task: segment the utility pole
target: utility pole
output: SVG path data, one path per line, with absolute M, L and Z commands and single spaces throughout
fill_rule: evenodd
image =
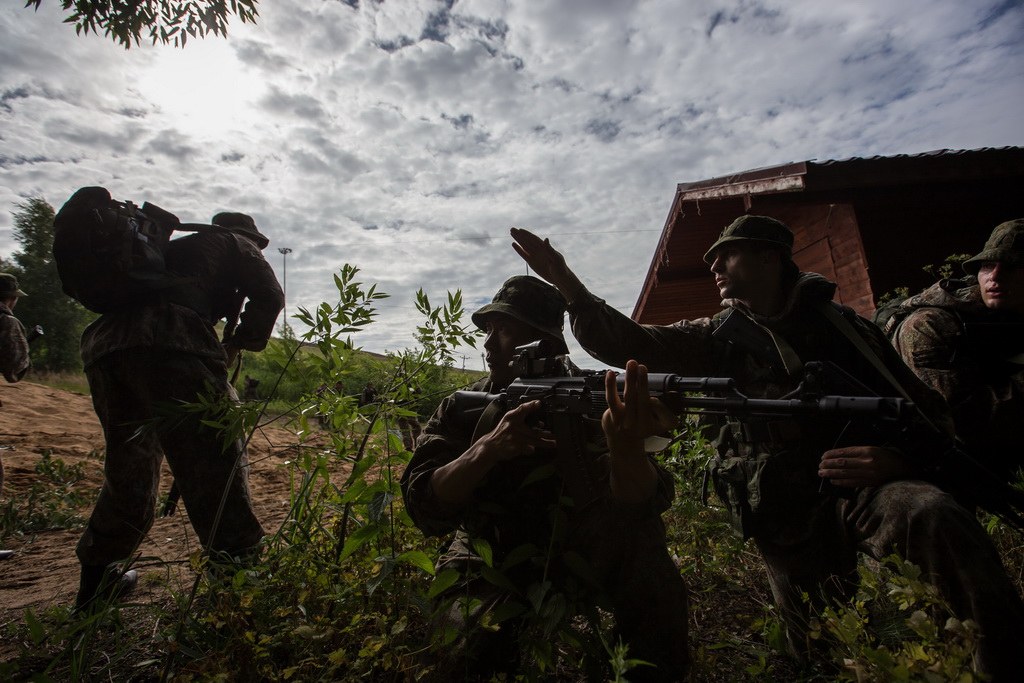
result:
M 281 247 L 277 250 L 282 254 L 283 266 L 283 278 L 282 287 L 285 300 L 284 315 L 284 324 L 287 325 L 287 255 L 293 251 L 291 248 Z

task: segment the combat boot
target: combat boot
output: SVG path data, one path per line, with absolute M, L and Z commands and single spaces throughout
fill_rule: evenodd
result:
M 82 565 L 79 590 L 76 598 L 75 612 L 90 611 L 105 603 L 117 600 L 131 592 L 137 583 L 138 575 L 137 570 L 130 570 L 122 572 L 114 566 L 106 565 Z

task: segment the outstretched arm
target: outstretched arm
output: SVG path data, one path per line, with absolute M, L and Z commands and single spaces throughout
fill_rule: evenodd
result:
M 513 239 L 513 248 L 522 257 L 538 276 L 555 286 L 570 304 L 579 292 L 584 289 L 583 285 L 576 275 L 568 267 L 562 254 L 553 248 L 548 239 L 543 239 L 527 230 L 520 228 L 512 228 L 510 232 Z

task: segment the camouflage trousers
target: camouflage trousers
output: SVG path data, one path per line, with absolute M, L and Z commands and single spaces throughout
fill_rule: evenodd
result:
M 82 565 L 103 565 L 129 557 L 154 523 L 162 457 L 166 457 L 192 524 L 203 547 L 236 555 L 256 546 L 265 533 L 251 508 L 245 454 L 238 441 L 225 447 L 219 431 L 201 424 L 196 414 L 173 413 L 175 402 L 195 402 L 199 396 L 212 391 L 215 396 L 232 395 L 224 361 L 183 353 L 135 349 L 108 354 L 86 370 L 94 406 L 107 442 L 103 485 L 87 527 L 76 549 Z M 227 499 L 214 535 L 214 522 L 224 491 Z
M 879 561 L 894 552 L 922 569 L 922 577 L 936 585 L 959 618 L 975 620 L 982 633 L 977 665 L 995 681 L 1019 680 L 1019 640 L 1024 630 L 1024 604 L 1014 585 L 1010 581 L 994 546 L 972 512 L 957 504 L 953 497 L 930 484 L 919 481 L 895 481 L 880 487 L 861 489 L 854 499 L 838 499 L 834 508 L 826 508 L 813 522 L 812 537 L 800 543 L 784 544 L 754 537 L 765 561 L 774 597 L 782 612 L 791 649 L 800 657 L 809 650 L 806 636 L 809 607 L 800 594 L 806 593 L 817 607 L 825 598 L 848 597 L 856 586 L 856 555 L 858 550 Z
M 616 514 L 618 506 L 610 505 L 592 515 L 572 535 L 565 547 L 548 560 L 547 573 L 538 567 L 522 572 L 510 572 L 509 577 L 517 590 L 499 586 L 481 576 L 472 568 L 483 563 L 477 557 L 461 554 L 468 546 L 462 534 L 437 568 L 456 567 L 466 578 L 444 593 L 438 602 L 443 606 L 435 622 L 439 633 L 456 633 L 454 642 L 433 653 L 434 670 L 430 680 L 487 680 L 503 671 L 512 680 L 524 655 L 520 637 L 527 622 L 522 616 L 502 621 L 498 629 L 481 627 L 481 617 L 511 602 L 525 603 L 529 612 L 530 592 L 545 577 L 554 584 L 553 591 L 564 591 L 578 602 L 592 598 L 591 608 L 598 605 L 612 613 L 616 628 L 610 646 L 620 639 L 628 645 L 628 658 L 644 660 L 656 666 L 631 669 L 626 677 L 633 682 L 687 680 L 690 664 L 688 641 L 688 598 L 686 584 L 667 550 L 661 516 L 648 514 L 640 519 Z M 560 559 L 569 553 L 582 558 L 589 567 L 591 580 L 596 584 L 582 590 L 569 590 L 562 579 L 568 573 L 579 575 L 577 570 L 566 571 Z M 605 656 L 599 661 L 586 662 L 588 680 L 607 680 Z

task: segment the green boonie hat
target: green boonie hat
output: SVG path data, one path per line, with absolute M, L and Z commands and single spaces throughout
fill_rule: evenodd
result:
M 260 232 L 251 216 L 242 213 L 230 212 L 222 212 L 215 215 L 212 219 L 212 224 L 231 229 L 232 232 L 236 232 L 250 238 L 258 245 L 261 250 L 266 248 L 269 244 L 270 240 Z
M 480 329 L 484 329 L 485 317 L 490 314 L 499 313 L 507 315 L 555 338 L 564 342 L 562 330 L 566 301 L 560 292 L 548 283 L 532 276 L 518 275 L 507 279 L 495 295 L 491 303 L 484 306 L 472 314 L 472 320 Z
M 27 295 L 24 291 L 20 290 L 18 284 L 16 277 L 12 274 L 6 273 L 0 273 L 0 298 L 9 298 L 12 296 L 22 297 Z
M 984 246 L 982 252 L 964 262 L 963 267 L 967 273 L 977 275 L 983 262 L 998 262 L 1016 266 L 1024 265 L 1024 219 L 1016 219 L 999 224 L 993 231 Z
M 723 230 L 718 239 L 704 255 L 703 260 L 707 263 L 713 263 L 713 255 L 716 250 L 727 243 L 741 241 L 749 241 L 769 244 L 786 249 L 787 254 L 791 253 L 794 239 L 792 231 L 783 223 L 770 217 L 754 215 L 745 215 L 739 217 Z

